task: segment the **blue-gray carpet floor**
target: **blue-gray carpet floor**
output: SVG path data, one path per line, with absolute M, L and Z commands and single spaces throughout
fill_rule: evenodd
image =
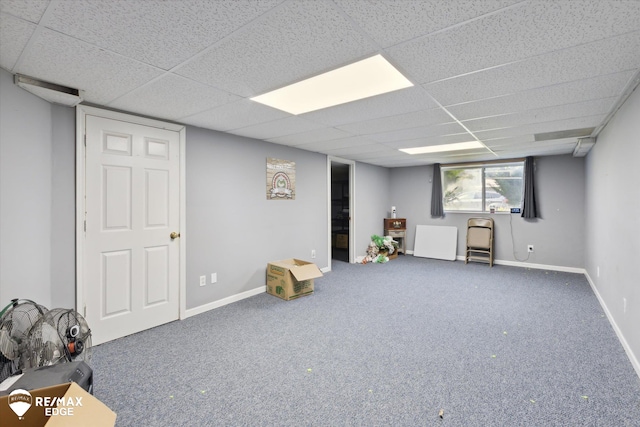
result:
M 93 360 L 95 395 L 118 414 L 117 426 L 608 426 L 640 426 L 640 381 L 584 275 L 504 266 L 454 262 L 402 256 L 386 264 L 351 265 L 334 261 L 332 271 L 316 281 L 316 294 L 287 302 L 264 293 L 202 314 L 94 347 Z

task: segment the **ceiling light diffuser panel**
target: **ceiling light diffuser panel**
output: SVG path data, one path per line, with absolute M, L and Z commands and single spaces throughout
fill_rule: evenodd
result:
M 277 109 L 296 115 L 318 110 L 394 91 L 413 86 L 411 82 L 405 77 L 381 55 L 377 55 L 279 89 L 251 98 L 252 100 Z
M 418 154 L 439 153 L 482 148 L 486 150 L 486 146 L 482 143 L 478 141 L 470 141 L 466 142 L 447 144 L 418 147 L 399 149 L 401 151 L 413 155 Z

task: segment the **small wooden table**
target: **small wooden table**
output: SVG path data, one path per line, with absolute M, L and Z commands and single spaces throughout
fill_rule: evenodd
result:
M 406 218 L 384 218 L 384 236 L 390 236 L 394 240 L 398 242 L 398 253 L 406 254 Z

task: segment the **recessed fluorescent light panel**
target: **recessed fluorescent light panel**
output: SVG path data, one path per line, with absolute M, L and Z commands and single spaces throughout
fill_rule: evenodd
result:
M 400 149 L 398 150 L 412 155 L 419 154 L 423 154 L 445 152 L 463 150 L 482 148 L 487 148 L 481 142 L 477 141 L 466 142 L 449 144 L 437 145 L 420 147 Z
M 354 63 L 253 98 L 252 100 L 277 109 L 296 115 L 346 103 L 394 91 L 412 86 L 414 85 L 395 68 L 380 54 Z

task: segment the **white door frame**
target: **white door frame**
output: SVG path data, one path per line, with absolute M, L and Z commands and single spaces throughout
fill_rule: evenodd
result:
M 180 183 L 179 188 L 180 193 L 179 202 L 180 228 L 179 251 L 179 318 L 182 319 L 186 318 L 186 271 L 185 267 L 186 251 L 186 210 L 185 197 L 186 191 L 185 178 L 186 174 L 185 167 L 186 126 L 154 120 L 123 113 L 82 105 L 77 105 L 76 110 L 76 310 L 86 317 L 84 260 L 85 248 L 85 185 L 86 179 L 85 156 L 85 115 L 91 115 L 126 122 L 179 132 L 180 169 L 179 174 Z
M 327 204 L 328 208 L 328 267 L 331 271 L 332 261 L 332 225 L 331 218 L 332 214 L 331 209 L 331 194 L 332 184 L 331 163 L 337 163 L 349 165 L 349 214 L 350 218 L 349 225 L 349 263 L 355 263 L 355 230 L 356 226 L 355 217 L 355 169 L 356 163 L 355 161 L 332 156 L 327 156 L 327 187 L 328 199 Z

